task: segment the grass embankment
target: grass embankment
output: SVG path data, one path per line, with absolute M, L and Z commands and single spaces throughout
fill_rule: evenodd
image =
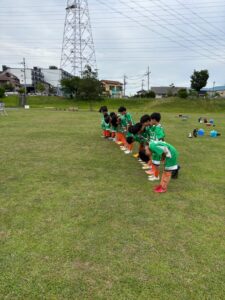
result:
M 101 101 L 93 101 L 92 104 L 94 110 L 98 110 L 101 105 L 107 105 L 111 111 L 113 110 L 117 111 L 118 107 L 122 105 L 126 106 L 128 109 L 132 109 L 138 111 L 155 111 L 174 112 L 178 113 L 197 112 L 225 112 L 225 99 L 204 99 L 200 98 L 196 99 L 189 99 L 169 98 L 164 99 L 155 99 L 151 100 L 147 99 L 108 99 Z M 89 102 L 67 99 L 59 97 L 33 96 L 28 96 L 28 103 L 32 108 L 63 109 L 67 109 L 71 107 L 77 107 L 81 109 L 89 110 L 90 103 Z M 16 107 L 18 104 L 18 96 L 10 96 L 3 99 L 7 107 Z
M 216 120 L 217 130 L 221 132 L 221 137 L 214 139 L 207 136 L 195 139 L 188 139 L 186 134 L 198 125 L 197 120 L 200 114 L 189 114 L 189 119 L 185 121 L 175 117 L 175 112 L 162 114 L 163 122 L 167 135 L 167 140 L 180 151 L 181 177 L 171 182 L 168 193 L 158 196 L 151 190 L 155 184 L 149 182 L 139 163 L 133 157 L 124 155 L 115 144 L 100 138 L 99 117 L 98 113 L 33 110 L 9 111 L 9 116 L 0 118 L 1 148 L 0 164 L 1 236 L 0 257 L 1 261 L 0 284 L 0 294 L 2 299 L 160 299 L 174 300 L 207 299 L 224 299 L 225 291 L 225 267 L 224 217 L 225 207 L 224 198 L 225 192 L 224 175 L 225 124 L 224 115 L 215 113 L 209 116 Z M 134 117 L 137 121 L 140 114 L 133 110 Z M 145 113 L 145 106 L 140 109 Z

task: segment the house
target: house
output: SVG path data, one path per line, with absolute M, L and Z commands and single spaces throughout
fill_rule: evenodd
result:
M 176 87 L 172 85 L 173 86 L 167 86 L 153 87 L 152 86 L 151 91 L 155 92 L 156 96 L 156 98 L 163 98 L 169 96 L 175 96 L 180 89 L 188 89 L 185 87 Z
M 103 95 L 104 95 L 111 98 L 122 98 L 123 96 L 123 84 L 118 81 L 105 80 L 101 80 L 101 82 L 103 86 Z
M 215 86 L 211 88 L 204 88 L 200 91 L 203 91 L 207 93 L 208 95 L 213 97 L 217 95 L 219 95 L 221 97 L 225 98 L 225 85 L 223 86 Z
M 18 78 L 14 75 L 11 73 L 7 71 L 4 71 L 0 73 L 0 86 L 3 86 L 7 84 L 11 84 L 14 88 L 15 89 L 19 88 L 20 86 L 20 82 Z

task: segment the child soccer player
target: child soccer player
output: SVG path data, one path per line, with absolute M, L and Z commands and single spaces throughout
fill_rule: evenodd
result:
M 132 151 L 132 146 L 127 143 L 126 138 L 128 128 L 133 124 L 133 120 L 131 114 L 127 112 L 125 107 L 121 106 L 118 110 L 119 114 L 119 119 L 120 117 L 121 123 L 120 121 L 121 129 L 119 135 L 120 138 L 123 144 L 123 146 L 121 146 L 121 150 L 124 150 L 125 152 L 125 154 L 130 154 Z
M 156 186 L 153 190 L 157 193 L 163 193 L 167 191 L 167 188 L 171 178 L 172 172 L 177 170 L 176 174 L 177 173 L 179 168 L 177 161 L 178 157 L 178 153 L 177 151 L 172 145 L 162 141 L 158 141 L 160 142 L 150 142 L 149 146 L 145 148 L 147 156 L 152 156 L 153 154 L 157 154 L 161 159 L 159 160 L 165 159 L 165 164 L 164 169 L 161 180 L 160 185 Z
M 151 131 L 151 135 L 150 139 L 156 141 L 163 141 L 165 137 L 165 133 L 163 128 L 161 124 L 160 123 L 161 117 L 160 113 L 153 112 L 151 116 L 151 124 L 152 126 L 150 130 Z
M 101 127 L 103 131 L 103 136 L 101 137 L 108 138 L 110 135 L 110 127 L 109 123 L 105 122 L 109 119 L 106 117 L 110 116 L 108 114 L 108 110 L 107 106 L 102 106 L 101 108 L 100 106 L 99 113 L 103 114 L 102 115 L 101 122 Z
M 119 111 L 121 117 L 122 125 L 128 129 L 128 127 L 134 124 L 133 118 L 132 117 L 130 113 L 128 112 L 127 111 L 125 107 L 122 106 L 118 109 L 118 113 Z

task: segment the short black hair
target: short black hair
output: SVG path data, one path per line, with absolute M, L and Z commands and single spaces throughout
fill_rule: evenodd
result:
M 140 119 L 140 123 L 142 124 L 151 120 L 151 116 L 147 114 L 143 115 Z
M 147 163 L 147 161 L 148 163 L 150 159 L 148 155 L 147 156 L 145 150 L 141 150 L 140 152 L 139 150 L 139 158 L 143 161 Z
M 134 142 L 134 138 L 131 136 L 130 136 L 126 138 L 126 140 L 128 144 L 132 144 Z
M 110 115 L 111 118 L 117 115 L 116 114 L 115 112 L 111 112 Z
M 104 116 L 104 119 L 105 123 L 109 124 L 110 122 L 110 116 L 108 114 Z
M 133 134 L 137 134 L 142 128 L 142 124 L 141 123 L 137 123 L 134 125 L 129 127 L 128 130 L 129 132 Z
M 118 118 L 115 114 L 111 119 L 111 123 L 113 127 L 117 127 L 118 125 L 117 123 L 118 119 Z
M 99 110 L 100 113 L 108 112 L 108 110 L 107 106 L 101 106 Z
M 122 113 L 122 112 L 126 111 L 126 108 L 122 106 L 120 108 L 119 106 L 118 112 Z
M 160 122 L 161 118 L 161 115 L 162 114 L 158 113 L 155 112 L 151 114 L 151 119 L 153 120 L 157 120 L 155 121 Z

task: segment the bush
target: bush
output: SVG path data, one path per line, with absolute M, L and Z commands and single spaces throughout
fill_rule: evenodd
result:
M 0 88 L 0 98 L 4 98 L 5 96 L 5 89 L 1 87 Z
M 150 91 L 148 92 L 147 92 L 145 96 L 147 97 L 145 98 L 155 98 L 156 96 L 155 92 L 154 91 Z
M 188 93 L 186 89 L 180 89 L 177 94 L 179 98 L 184 98 L 184 99 L 188 97 Z

